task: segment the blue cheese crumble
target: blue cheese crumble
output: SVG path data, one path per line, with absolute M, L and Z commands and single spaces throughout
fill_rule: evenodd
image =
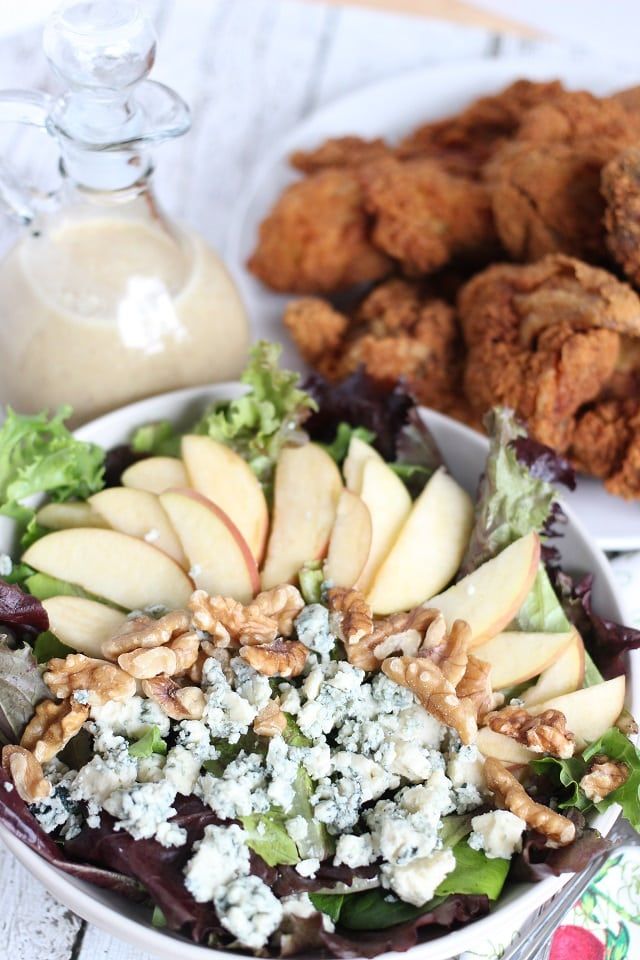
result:
M 283 916 L 283 908 L 281 903 L 262 880 L 255 876 L 244 876 L 230 882 L 214 899 L 215 908 L 221 924 L 234 935 L 238 943 L 245 947 L 256 950 L 262 947 L 279 926 Z

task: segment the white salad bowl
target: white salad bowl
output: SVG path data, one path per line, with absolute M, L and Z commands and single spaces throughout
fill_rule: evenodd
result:
M 1 826 L 0 837 L 20 862 L 56 899 L 88 921 L 139 949 L 167 960 L 175 960 L 178 942 L 180 960 L 225 960 L 229 953 L 194 944 L 179 936 L 154 928 L 150 921 L 150 911 L 119 896 L 72 877 L 52 866 Z M 489 915 L 462 928 L 412 948 L 406 955 L 423 960 L 448 960 L 466 950 L 478 949 L 484 941 L 504 942 L 523 920 L 559 889 L 570 875 L 560 878 L 551 878 L 536 884 L 513 885 L 494 907 Z M 75 432 L 78 437 L 108 448 L 126 442 L 136 427 L 150 421 L 166 419 L 185 427 L 194 422 L 204 406 L 214 400 L 228 399 L 239 395 L 245 390 L 238 382 L 168 393 L 126 406 L 94 421 Z M 589 537 L 571 510 L 567 508 L 568 521 L 559 544 L 564 567 L 574 573 L 592 572 L 595 576 L 594 607 L 603 616 L 622 622 L 625 615 L 617 597 L 606 557 Z M 452 475 L 473 495 L 483 469 L 488 447 L 486 438 L 441 414 L 425 410 L 424 415 Z M 640 668 L 632 653 L 626 705 L 636 716 L 640 711 Z M 593 824 L 606 835 L 616 819 L 617 811 L 613 808 L 594 819 Z M 0 552 L 9 552 L 12 547 L 11 526 L 0 527 Z

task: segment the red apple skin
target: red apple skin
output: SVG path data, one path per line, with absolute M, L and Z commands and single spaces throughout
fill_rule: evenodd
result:
M 190 488 L 172 488 L 164 492 L 180 494 L 200 503 L 215 513 L 222 523 L 226 525 L 236 542 L 245 560 L 249 573 L 254 597 L 260 590 L 260 577 L 257 565 L 254 557 L 244 538 L 236 526 L 226 513 L 219 507 L 203 495 Z
M 553 938 L 549 960 L 605 960 L 605 946 L 594 934 L 584 928 L 572 925 L 563 925 L 558 928 Z

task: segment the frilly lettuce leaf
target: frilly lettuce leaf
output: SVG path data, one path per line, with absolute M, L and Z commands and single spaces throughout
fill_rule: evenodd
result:
M 309 394 L 299 388 L 299 374 L 278 368 L 281 346 L 261 341 L 253 348 L 250 361 L 240 380 L 250 388 L 247 393 L 237 399 L 213 403 L 192 430 L 196 433 L 206 435 L 231 447 L 247 461 L 263 484 L 269 486 L 274 466 L 282 446 L 297 439 L 299 428 L 311 411 L 317 409 L 315 402 Z
M 533 632 L 566 632 L 571 629 L 571 625 L 553 588 L 545 568 L 541 566 L 538 572 L 532 588 L 516 618 L 518 630 Z
M 554 488 L 546 479 L 536 476 L 531 464 L 519 461 L 514 443 L 527 437 L 526 429 L 516 419 L 512 411 L 506 408 L 496 408 L 487 416 L 486 425 L 489 433 L 490 445 L 485 471 L 480 483 L 476 509 L 476 521 L 458 577 L 466 575 L 500 552 L 511 543 L 534 530 L 542 532 L 552 510 L 556 495 Z
M 166 742 L 161 735 L 159 729 L 156 725 L 152 725 L 145 733 L 129 746 L 129 754 L 134 757 L 139 758 L 148 758 L 155 754 L 165 755 L 167 752 L 167 746 Z
M 25 499 L 39 493 L 47 493 L 52 500 L 62 501 L 74 498 L 84 499 L 103 487 L 104 465 L 104 451 L 98 446 L 75 439 L 63 422 L 71 413 L 70 407 L 61 407 L 50 420 L 45 412 L 34 416 L 21 415 L 8 408 L 6 419 L 0 430 L 0 513 L 15 519 L 23 530 L 27 530 L 31 541 L 39 531 L 34 526 L 35 510 L 23 504 Z
M 172 423 L 168 419 L 140 426 L 134 433 L 131 440 L 131 448 L 135 454 L 154 456 L 171 456 L 176 457 L 180 455 L 180 437 Z
M 331 443 L 321 444 L 338 465 L 342 464 L 347 455 L 351 440 L 354 436 L 366 443 L 372 443 L 375 439 L 375 433 L 362 427 L 355 427 L 343 421 L 338 424 L 335 436 Z
M 51 695 L 42 679 L 37 664 L 30 647 L 24 646 L 13 650 L 5 636 L 0 635 L 0 743 L 15 743 L 19 741 L 25 726 L 31 718 L 37 703 Z
M 636 831 L 640 832 L 640 752 L 628 738 L 617 727 L 612 727 L 601 737 L 585 749 L 581 756 L 563 760 L 551 756 L 532 761 L 530 765 L 536 773 L 544 775 L 562 789 L 558 805 L 562 809 L 574 807 L 585 813 L 594 808 L 602 813 L 615 803 L 622 807 L 622 815 Z M 581 779 L 588 771 L 589 766 L 594 757 L 602 755 L 625 764 L 629 772 L 626 782 L 595 805 L 585 795 L 579 785 Z

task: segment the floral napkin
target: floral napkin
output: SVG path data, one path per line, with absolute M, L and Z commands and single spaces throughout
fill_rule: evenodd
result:
M 548 960 L 640 960 L 640 848 L 630 847 L 615 851 L 580 898 L 566 914 L 554 937 Z M 640 552 L 617 555 L 610 561 L 628 623 L 640 629 Z M 491 942 L 483 943 L 476 951 L 463 953 L 458 960 L 497 960 L 510 941 L 512 933 L 506 929 L 504 935 Z

